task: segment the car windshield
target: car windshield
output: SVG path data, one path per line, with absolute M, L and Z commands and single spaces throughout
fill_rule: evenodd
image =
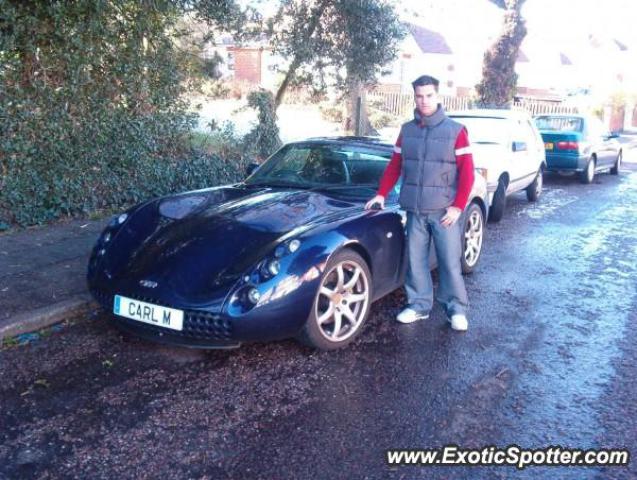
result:
M 506 123 L 506 119 L 502 118 L 467 116 L 459 116 L 451 115 L 450 117 L 462 124 L 467 128 L 470 142 L 474 144 L 489 144 L 506 145 L 509 141 L 509 134 Z
M 335 194 L 367 197 L 377 189 L 380 179 L 391 156 L 392 151 L 388 148 L 376 148 L 337 142 L 332 143 L 303 142 L 285 145 L 273 155 L 245 181 L 245 185 L 299 188 L 330 192 Z
M 538 129 L 546 131 L 575 131 L 579 132 L 583 131 L 583 121 L 581 117 L 548 116 L 539 116 L 541 117 L 536 117 L 535 122 Z

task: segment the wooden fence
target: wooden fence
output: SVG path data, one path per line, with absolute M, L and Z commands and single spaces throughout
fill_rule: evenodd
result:
M 414 108 L 414 102 L 412 94 L 391 93 L 379 92 L 372 90 L 366 92 L 367 103 L 395 116 L 401 118 L 410 117 Z M 460 97 L 440 96 L 441 100 L 446 111 L 468 109 L 471 105 L 469 97 Z
M 381 92 L 372 90 L 366 92 L 367 103 L 399 118 L 409 118 L 414 108 L 413 94 L 410 94 Z M 512 104 L 512 109 L 524 110 L 532 115 L 545 114 L 578 113 L 577 107 L 562 105 L 560 103 L 526 99 Z M 441 102 L 447 111 L 463 110 L 473 108 L 474 106 L 471 98 L 467 97 L 440 96 Z
M 532 115 L 547 114 L 571 114 L 578 113 L 577 107 L 564 105 L 554 102 L 546 102 L 531 100 L 523 100 L 513 104 L 513 109 L 524 110 Z

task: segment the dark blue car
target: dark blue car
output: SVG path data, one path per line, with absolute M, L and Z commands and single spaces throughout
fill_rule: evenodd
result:
M 364 202 L 373 196 L 392 151 L 393 146 L 366 139 L 339 138 L 304 141 L 284 146 L 241 183 L 169 196 L 145 202 L 114 218 L 97 241 L 88 265 L 88 285 L 94 297 L 113 314 L 112 321 L 121 329 L 155 341 L 202 348 L 231 348 L 246 342 L 296 337 L 317 348 L 332 349 L 346 345 L 361 331 L 372 302 L 402 285 L 404 276 L 404 213 L 398 209 L 395 190 L 383 211 L 364 211 Z M 463 269 L 470 272 L 478 262 L 482 244 L 486 191 L 485 181 L 479 175 L 463 218 Z

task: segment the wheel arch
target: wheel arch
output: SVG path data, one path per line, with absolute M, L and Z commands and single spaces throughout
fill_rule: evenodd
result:
M 488 210 L 487 206 L 483 199 L 479 197 L 475 197 L 468 205 L 469 207 L 472 203 L 478 205 L 482 212 L 483 216 L 485 219 L 487 218 Z
M 328 259 L 332 257 L 338 253 L 345 250 L 351 250 L 360 255 L 366 263 L 368 267 L 373 278 L 374 273 L 373 264 L 370 256 L 366 248 L 359 242 L 355 240 L 349 240 L 333 251 L 330 255 Z

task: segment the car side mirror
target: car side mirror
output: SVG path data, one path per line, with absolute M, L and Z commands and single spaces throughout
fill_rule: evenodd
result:
M 253 174 L 256 169 L 260 166 L 258 163 L 253 162 L 248 165 L 246 171 L 246 175 L 249 176 Z
M 527 146 L 526 142 L 518 142 L 514 141 L 512 144 L 512 151 L 515 152 L 525 151 L 527 150 Z

